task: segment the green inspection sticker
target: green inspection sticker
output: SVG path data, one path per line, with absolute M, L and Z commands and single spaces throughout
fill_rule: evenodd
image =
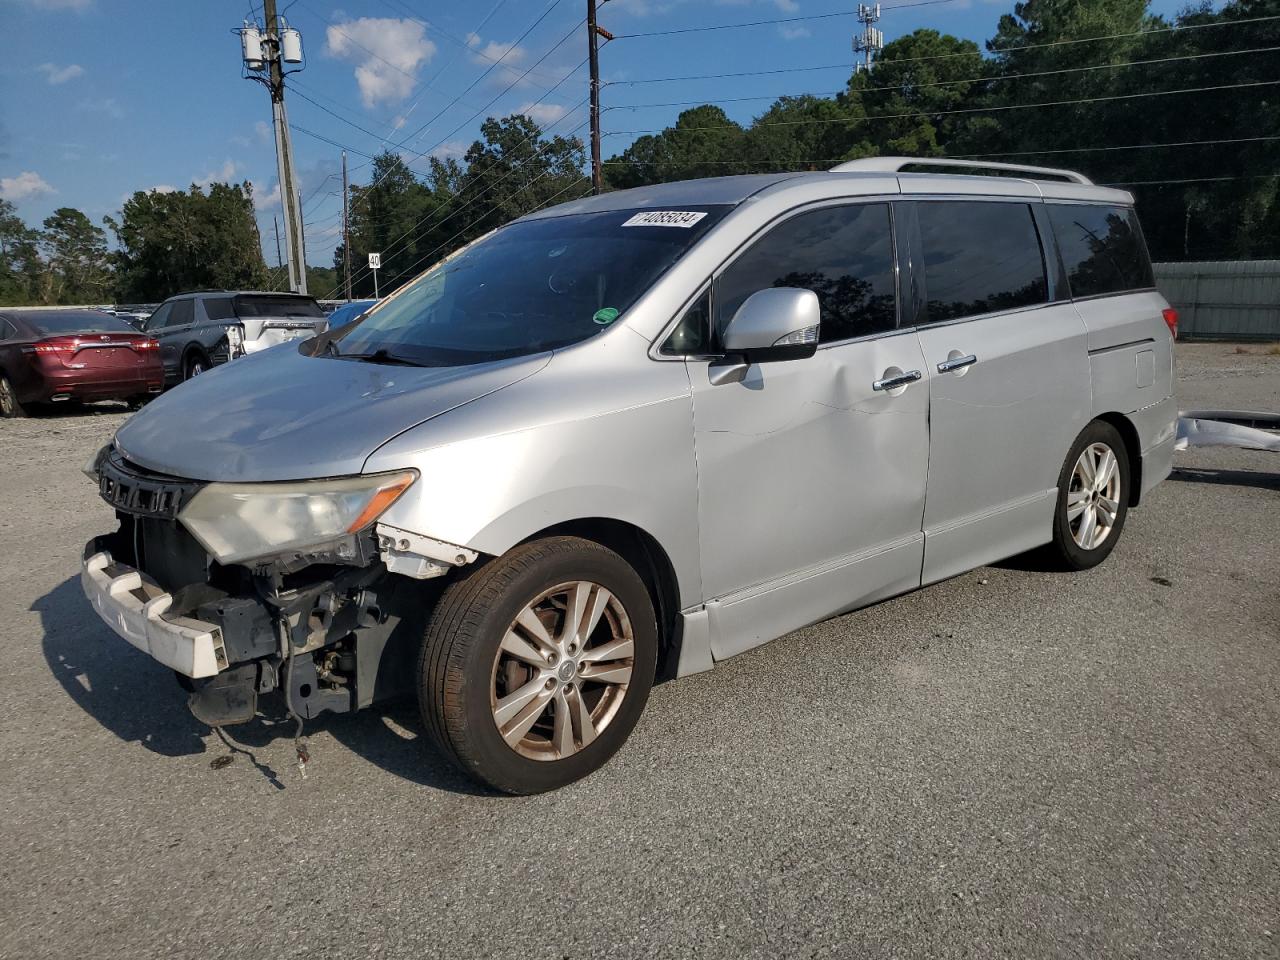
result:
M 606 325 L 610 324 L 616 320 L 621 312 L 616 308 L 610 307 L 606 307 L 597 311 L 593 317 L 593 321 L 597 324 L 602 325 Z

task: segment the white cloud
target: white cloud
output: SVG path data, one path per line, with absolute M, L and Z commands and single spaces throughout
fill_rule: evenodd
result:
M 568 110 L 564 105 L 556 104 L 526 102 L 514 112 L 524 114 L 528 116 L 540 125 L 544 127 L 562 118 Z
M 407 97 L 414 89 L 419 68 L 430 61 L 436 52 L 436 45 L 425 36 L 425 26 L 420 22 L 407 19 L 375 18 L 360 18 L 332 25 L 327 28 L 327 52 L 335 57 L 358 63 L 354 73 L 365 107 L 371 108 L 381 101 L 399 101 Z
M 87 112 L 101 114 L 117 121 L 125 116 L 125 112 L 116 99 L 112 98 L 106 98 L 101 100 L 86 99 L 77 104 L 78 109 Z
M 259 140 L 264 143 L 269 142 L 272 138 L 273 133 L 271 125 L 264 121 L 260 120 L 254 124 L 254 130 Z
M 281 193 L 278 181 L 273 184 L 272 191 L 263 194 L 261 184 L 253 182 L 255 209 L 261 211 L 281 206 Z
M 60 85 L 84 75 L 84 68 L 77 64 L 71 64 L 64 67 L 60 67 L 53 63 L 46 62 L 37 67 L 37 71 L 45 74 L 47 81 L 50 85 Z
M 429 153 L 429 155 L 443 161 L 451 158 L 456 159 L 463 157 L 469 148 L 468 144 L 462 141 L 449 141 L 437 147 Z
M 240 168 L 239 164 L 231 159 L 227 159 L 220 168 L 210 171 L 200 177 L 194 179 L 193 183 L 200 187 L 206 187 L 215 182 L 232 182 Z
M 780 11 L 788 13 L 796 13 L 799 9 L 799 4 L 794 0 L 773 0 L 774 4 Z
M 33 171 L 24 171 L 13 177 L 6 177 L 0 178 L 0 198 L 15 202 L 41 195 L 58 192 L 37 173 Z
M 468 37 L 468 43 L 474 51 L 472 57 L 475 62 L 491 64 L 501 61 L 502 66 L 513 66 L 524 60 L 527 55 L 527 50 L 513 43 L 503 43 L 492 40 L 479 47 L 479 37 L 472 33 Z
M 801 26 L 793 27 L 783 25 L 779 27 L 779 34 L 787 41 L 810 37 L 811 33 L 808 28 Z
M 161 194 L 165 194 L 178 192 L 178 189 L 174 186 L 167 184 L 157 184 L 147 188 L 147 192 Z

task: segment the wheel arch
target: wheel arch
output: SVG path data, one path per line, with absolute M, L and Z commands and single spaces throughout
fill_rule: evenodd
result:
M 1124 414 L 1113 411 L 1097 415 L 1093 420 L 1107 423 L 1119 432 L 1124 443 L 1130 476 L 1130 486 L 1128 500 L 1130 508 L 1138 506 L 1141 498 L 1142 482 L 1142 466 L 1141 441 L 1135 424 Z
M 633 523 L 609 517 L 583 517 L 554 524 L 525 537 L 523 543 L 554 536 L 574 536 L 597 543 L 619 554 L 640 576 L 650 594 L 657 621 L 660 647 L 655 682 L 675 678 L 681 646 L 679 585 L 674 566 L 667 552 L 653 535 Z
M 211 359 L 209 353 L 201 342 L 194 341 L 187 344 L 184 348 L 181 354 L 181 368 L 180 373 L 185 375 L 187 365 L 191 359 L 198 356 L 203 358 L 206 362 L 208 366 L 212 366 Z

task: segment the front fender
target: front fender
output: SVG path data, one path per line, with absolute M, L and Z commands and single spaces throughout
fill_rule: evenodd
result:
M 365 473 L 416 467 L 421 479 L 382 517 L 385 523 L 491 555 L 499 555 L 544 529 L 573 520 L 600 518 L 624 521 L 650 534 L 667 554 L 676 575 L 682 608 L 701 603 L 697 513 L 697 482 L 688 378 L 682 363 L 653 363 L 627 372 L 611 370 L 595 350 L 595 363 L 557 363 L 571 358 L 557 356 L 545 371 L 519 384 L 476 401 L 394 439 L 367 460 Z

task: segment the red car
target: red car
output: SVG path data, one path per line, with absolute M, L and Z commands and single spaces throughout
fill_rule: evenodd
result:
M 70 400 L 88 401 L 114 399 L 139 403 L 162 390 L 165 378 L 157 341 L 117 318 L 96 310 L 65 310 L 47 311 L 0 311 L 0 417 L 23 417 L 29 405 Z

